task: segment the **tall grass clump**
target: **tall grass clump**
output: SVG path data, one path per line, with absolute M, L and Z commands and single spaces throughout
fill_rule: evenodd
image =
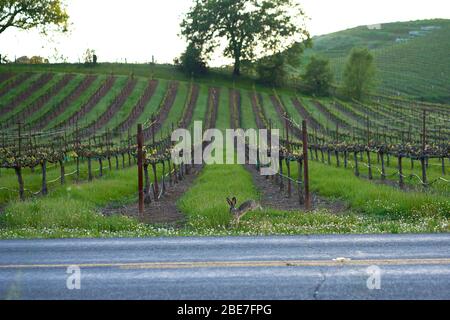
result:
M 188 222 L 189 226 L 195 229 L 223 227 L 229 226 L 232 217 L 229 211 L 229 207 L 226 201 L 226 197 L 237 197 L 238 204 L 250 199 L 259 199 L 258 193 L 253 183 L 252 176 L 241 165 L 210 165 L 205 167 L 202 173 L 196 180 L 194 184 L 184 196 L 178 201 L 178 208 L 188 216 Z

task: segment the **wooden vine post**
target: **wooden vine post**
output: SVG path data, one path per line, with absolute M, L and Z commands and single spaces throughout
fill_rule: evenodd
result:
M 340 167 L 340 163 L 339 152 L 338 147 L 337 148 L 336 146 L 335 151 L 336 163 L 337 167 Z M 339 145 L 339 124 L 337 124 L 336 127 L 336 140 L 337 146 Z
M 93 180 L 92 167 L 92 161 L 90 153 L 87 160 L 88 160 L 88 180 L 91 181 Z M 91 150 L 91 139 L 89 136 L 89 150 Z
M 422 178 L 423 186 L 426 187 L 428 182 L 427 179 L 426 164 L 426 138 L 427 140 L 426 133 L 427 135 L 426 128 L 426 111 L 424 108 L 423 113 L 423 123 L 422 142 L 421 162 L 422 172 Z
M 304 180 L 305 200 L 305 209 L 310 211 L 311 207 L 311 202 L 309 186 L 309 177 L 308 156 L 308 140 L 307 125 L 305 120 L 303 120 L 302 125 L 302 129 L 303 151 L 303 159 L 304 163 L 303 167 L 304 171 L 304 177 L 303 182 Z
M 144 193 L 143 186 L 144 188 L 143 181 L 143 160 L 144 162 L 143 156 L 144 158 L 143 151 L 143 137 L 142 124 L 138 124 L 137 131 L 137 136 L 138 152 L 137 157 L 138 155 L 138 181 L 139 203 L 139 216 L 143 218 L 144 212 Z
M 400 154 L 398 155 L 398 159 L 399 181 L 399 186 L 400 188 L 404 188 L 404 179 L 403 174 L 402 159 L 402 155 Z
M 60 184 L 63 185 L 65 184 L 65 163 L 64 165 L 65 158 L 65 154 L 62 154 L 60 157 L 59 161 L 60 169 Z M 60 140 L 60 149 L 62 150 L 65 148 L 66 144 L 66 132 L 64 132 L 64 137 L 61 137 Z
M 287 185 L 288 191 L 288 196 L 291 197 L 291 188 L 292 190 L 290 176 L 291 175 L 290 164 L 290 159 L 286 158 L 285 160 L 286 162 L 288 181 L 288 187 Z M 287 149 L 289 155 L 291 151 L 289 137 L 289 122 L 286 114 L 286 131 Z
M 128 156 L 128 166 L 131 167 L 131 135 L 130 128 L 128 128 L 128 148 L 127 152 Z
M 18 160 L 16 164 L 15 169 L 16 175 L 18 179 L 19 189 L 19 197 L 21 201 L 25 201 L 24 183 L 22 173 L 22 169 L 19 162 L 21 157 L 21 124 L 22 123 L 18 122 Z
M 368 170 L 368 176 L 369 180 L 373 180 L 373 175 L 371 161 L 371 145 L 370 140 L 371 136 L 370 127 L 370 121 L 368 116 L 367 118 L 367 152 Z
M 78 125 L 78 120 L 76 123 L 76 133 L 75 131 L 76 136 L 75 140 L 76 140 L 75 144 L 77 152 L 76 159 L 76 181 L 78 184 L 80 177 L 80 157 L 79 153 L 80 147 L 79 130 Z

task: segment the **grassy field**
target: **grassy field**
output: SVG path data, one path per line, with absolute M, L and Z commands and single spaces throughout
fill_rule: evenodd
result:
M 215 165 L 207 166 L 191 188 L 178 202 L 178 207 L 188 218 L 187 223 L 182 229 L 160 226 L 143 225 L 132 219 L 120 216 L 104 217 L 99 212 L 101 208 L 111 203 L 126 204 L 135 200 L 136 181 L 134 168 L 111 173 L 102 179 L 91 183 L 73 184 L 55 189 L 49 197 L 20 202 L 10 203 L 0 218 L 0 238 L 110 237 L 241 235 L 271 235 L 365 233 L 425 233 L 449 231 L 449 212 L 450 204 L 448 199 L 411 193 L 404 193 L 387 186 L 377 186 L 367 181 L 362 181 L 341 170 L 319 164 L 313 163 L 311 173 L 315 177 L 312 181 L 312 188 L 322 195 L 338 198 L 347 202 L 349 206 L 348 213 L 334 214 L 325 210 L 306 212 L 299 211 L 287 212 L 267 209 L 250 213 L 236 226 L 233 222 L 225 198 L 231 196 L 236 196 L 241 203 L 249 199 L 260 200 L 260 194 L 254 186 L 250 173 L 240 165 L 223 166 Z
M 341 84 L 343 71 L 347 57 L 353 47 L 366 47 L 372 52 L 375 58 L 377 73 L 376 89 L 380 94 L 409 96 L 415 99 L 448 103 L 450 99 L 450 58 L 448 54 L 450 50 L 450 20 L 441 20 L 437 19 L 417 21 L 382 24 L 379 30 L 370 30 L 367 26 L 363 26 L 313 38 L 315 47 L 306 51 L 303 61 L 304 66 L 308 61 L 310 56 L 317 55 L 329 58 L 335 75 L 337 84 Z

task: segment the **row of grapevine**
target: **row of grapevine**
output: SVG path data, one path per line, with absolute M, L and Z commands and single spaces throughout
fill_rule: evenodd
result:
M 160 104 L 159 103 L 159 108 L 156 114 L 152 115 L 150 121 L 151 125 L 144 129 L 144 133 L 143 134 L 146 141 L 152 138 L 152 141 L 155 142 L 156 136 L 161 128 L 169 113 L 169 112 L 173 105 L 178 91 L 179 83 L 175 81 L 171 81 L 168 85 L 166 92 Z
M 13 89 L 18 87 L 23 84 L 26 80 L 30 79 L 33 75 L 32 73 L 22 73 L 20 74 L 15 76 L 7 79 L 0 89 L 0 97 L 2 97 Z
M 34 101 L 23 109 L 11 117 L 7 121 L 7 125 L 15 125 L 18 121 L 24 122 L 32 115 L 37 112 L 56 95 L 75 77 L 73 74 L 67 74 L 62 77 L 63 78 L 48 90 L 41 95 Z
M 137 80 L 133 78 L 130 78 L 125 85 L 122 90 L 113 100 L 103 114 L 100 115 L 94 122 L 90 124 L 86 127 L 82 129 L 81 134 L 83 137 L 87 137 L 93 135 L 110 121 L 123 105 L 137 84 Z
M 33 123 L 31 124 L 34 129 L 40 130 L 47 126 L 52 120 L 56 118 L 60 115 L 75 101 L 92 85 L 97 78 L 97 76 L 90 75 L 85 77 L 81 83 L 70 93 L 61 101 L 56 105 L 54 106 Z
M 41 75 L 28 87 L 16 96 L 5 106 L 2 109 L 3 114 L 6 114 L 12 111 L 30 97 L 37 91 L 43 87 L 53 79 L 55 75 L 50 73 L 46 73 Z

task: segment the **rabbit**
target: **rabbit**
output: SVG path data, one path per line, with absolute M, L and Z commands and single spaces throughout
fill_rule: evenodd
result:
M 245 214 L 246 214 L 251 211 L 258 210 L 256 209 L 262 210 L 262 208 L 260 204 L 253 200 L 250 200 L 245 202 L 238 208 L 236 208 L 237 201 L 236 197 L 234 197 L 230 200 L 229 198 L 226 199 L 228 203 L 230 206 L 230 212 L 234 217 L 238 225 L 240 220 Z

